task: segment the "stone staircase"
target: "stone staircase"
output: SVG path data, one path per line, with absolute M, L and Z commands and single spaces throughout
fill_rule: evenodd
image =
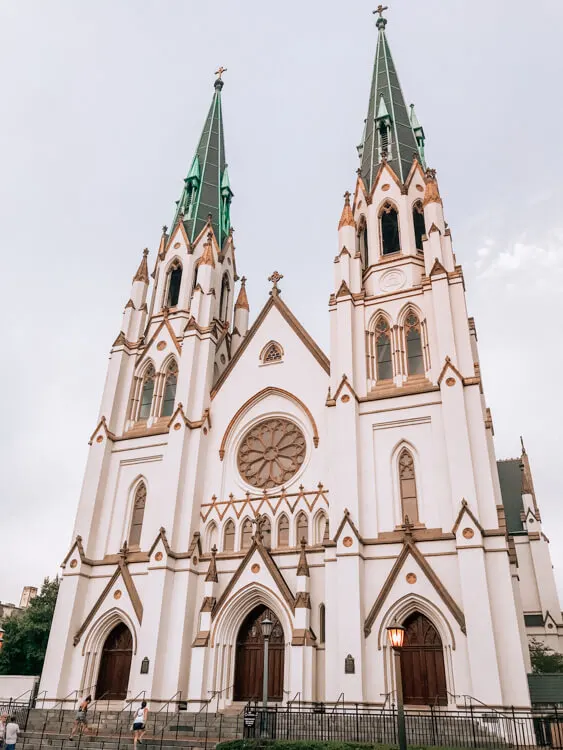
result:
M 76 710 L 47 710 L 35 709 L 30 711 L 26 729 L 18 743 L 18 750 L 40 750 L 45 747 L 59 750 L 132 750 L 133 744 L 131 728 L 134 712 L 128 709 L 121 711 L 92 711 L 88 713 L 88 731 L 69 739 L 76 715 Z M 196 713 L 187 711 L 150 713 L 146 734 L 138 750 L 146 749 L 171 750 L 175 748 L 213 749 L 218 742 L 242 737 L 243 721 L 240 712 L 228 715 L 203 711 Z

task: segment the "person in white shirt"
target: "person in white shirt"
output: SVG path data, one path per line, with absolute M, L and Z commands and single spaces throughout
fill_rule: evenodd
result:
M 134 718 L 132 727 L 133 731 L 134 750 L 136 750 L 138 744 L 143 744 L 142 739 L 145 734 L 148 714 L 148 710 L 146 701 L 142 701 L 141 707 L 137 711 Z
M 20 730 L 19 726 L 16 722 L 14 716 L 9 718 L 9 719 L 6 725 L 5 734 L 5 746 L 6 750 L 15 750 L 16 744 Z

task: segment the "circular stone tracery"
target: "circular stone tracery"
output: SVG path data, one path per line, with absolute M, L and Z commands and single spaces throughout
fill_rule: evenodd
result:
M 289 420 L 281 418 L 272 418 L 259 423 L 245 434 L 242 440 L 238 453 L 238 469 L 244 480 L 254 487 L 265 489 L 273 488 L 286 482 L 296 474 L 305 459 L 306 447 L 305 437 L 299 427 Z

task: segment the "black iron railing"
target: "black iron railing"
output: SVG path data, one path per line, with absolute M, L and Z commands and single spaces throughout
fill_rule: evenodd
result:
M 471 705 L 462 709 L 429 706 L 419 709 L 405 709 L 407 744 L 415 746 L 441 746 L 465 748 L 528 748 L 534 746 L 556 748 L 563 748 L 563 713 L 555 707 L 551 710 L 534 712 L 480 708 Z M 273 707 L 265 709 L 256 704 L 246 706 L 244 721 L 244 736 L 248 738 L 286 739 L 291 740 L 350 741 L 374 744 L 396 744 L 397 713 L 394 707 L 384 708 L 359 704 L 340 705 L 336 710 L 323 704 L 303 704 L 299 706 Z

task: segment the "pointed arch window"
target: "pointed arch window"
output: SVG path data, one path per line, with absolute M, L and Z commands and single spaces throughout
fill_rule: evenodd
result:
M 309 540 L 308 537 L 308 521 L 307 517 L 304 512 L 300 512 L 297 518 L 296 527 L 296 543 L 298 546 L 303 538 L 308 545 Z
M 321 603 L 319 607 L 319 644 L 325 644 L 326 626 L 326 609 L 324 603 Z
M 323 544 L 328 538 L 328 520 L 325 514 L 322 512 L 317 515 L 315 525 L 315 544 Z
M 143 378 L 138 419 L 145 420 L 150 416 L 154 392 L 155 382 L 155 371 L 152 363 L 147 369 Z
M 376 344 L 376 377 L 377 381 L 393 380 L 393 370 L 391 346 L 391 331 L 387 320 L 383 317 L 379 317 L 376 322 L 375 328 Z
M 235 547 L 235 526 L 233 520 L 228 520 L 226 524 L 224 529 L 223 540 L 223 550 L 226 552 L 230 552 L 234 551 Z
M 215 522 L 211 522 L 207 529 L 205 547 L 205 551 L 210 552 L 217 544 L 217 537 L 218 533 L 217 530 L 217 526 Z
M 270 342 L 263 351 L 262 356 L 262 364 L 270 364 L 282 361 L 283 357 L 283 352 L 281 346 L 276 342 Z
M 388 123 L 383 121 L 378 129 L 379 143 L 379 151 L 380 161 L 384 158 L 391 159 L 390 146 L 390 129 Z
M 132 518 L 129 537 L 129 547 L 136 547 L 140 546 L 142 528 L 146 503 L 147 492 L 145 482 L 140 482 L 136 489 L 134 499 Z
M 163 396 L 161 414 L 162 417 L 169 417 L 173 414 L 176 395 L 178 372 L 178 366 L 175 360 L 172 360 L 167 368 Z
M 220 309 L 220 320 L 225 321 L 227 320 L 227 317 L 229 308 L 230 286 L 229 277 L 226 272 L 223 276 L 222 280 L 219 311 Z
M 409 376 L 414 375 L 423 375 L 425 371 L 422 347 L 422 338 L 420 321 L 417 315 L 413 312 L 409 312 L 405 321 L 405 333 L 407 356 L 407 372 Z
M 252 545 L 253 528 L 252 523 L 250 519 L 246 519 L 243 524 L 242 528 L 241 541 L 241 549 L 247 549 Z
M 402 522 L 405 523 L 407 519 L 411 523 L 418 523 L 419 519 L 414 460 L 412 455 L 409 450 L 405 448 L 401 452 L 399 458 L 399 477 L 402 513 Z
M 398 213 L 396 209 L 391 203 L 387 202 L 383 207 L 380 214 L 382 253 L 384 255 L 400 252 L 400 243 L 399 230 Z
M 282 515 L 279 520 L 278 525 L 278 547 L 289 547 L 289 521 L 286 515 Z
M 168 289 L 166 301 L 167 307 L 177 307 L 179 299 L 182 275 L 182 264 L 178 261 L 174 261 L 170 269 L 168 276 Z
M 271 523 L 269 517 L 262 517 L 260 528 L 262 536 L 262 542 L 265 548 L 271 549 L 272 543 L 272 536 Z
M 413 222 L 415 238 L 415 244 L 418 251 L 423 252 L 423 238 L 426 234 L 423 205 L 419 200 L 413 206 Z

